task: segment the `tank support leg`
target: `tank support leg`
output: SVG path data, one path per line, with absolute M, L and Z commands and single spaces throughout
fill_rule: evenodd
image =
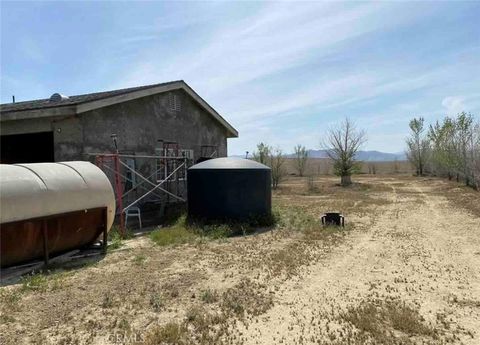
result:
M 103 252 L 106 253 L 107 251 L 107 247 L 108 235 L 107 231 L 108 225 L 108 211 L 106 207 L 104 210 L 104 219 L 103 238 Z
M 42 223 L 43 237 L 43 242 L 44 256 L 44 260 L 45 266 L 48 266 L 49 262 L 48 243 L 48 236 L 47 221 L 45 220 L 44 219 Z

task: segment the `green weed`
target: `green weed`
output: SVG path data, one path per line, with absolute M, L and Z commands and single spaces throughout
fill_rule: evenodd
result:
M 137 254 L 132 260 L 133 261 L 135 265 L 141 266 L 146 260 L 147 259 L 145 255 L 141 254 Z
M 182 216 L 172 225 L 167 227 L 159 228 L 155 230 L 150 233 L 150 239 L 155 243 L 160 246 L 176 245 L 188 243 L 194 241 L 197 236 L 196 234 L 186 227 L 186 216 Z
M 211 289 L 206 289 L 201 292 L 201 300 L 206 303 L 215 303 L 218 299 L 218 295 L 216 291 Z
M 219 239 L 237 235 L 243 235 L 255 232 L 258 227 L 270 226 L 276 223 L 277 218 L 273 215 L 255 217 L 251 217 L 247 220 L 242 222 L 237 221 L 217 220 L 210 221 L 200 220 L 195 220 L 187 219 L 186 215 L 182 215 L 172 225 L 154 230 L 150 235 L 151 240 L 160 246 L 175 245 L 189 243 L 199 239 Z
M 126 240 L 133 238 L 133 233 L 130 229 L 126 228 L 123 237 L 119 226 L 115 225 L 114 224 L 108 234 L 108 242 L 111 243 L 107 246 L 109 251 L 114 250 L 121 248 L 124 244 L 123 241 Z

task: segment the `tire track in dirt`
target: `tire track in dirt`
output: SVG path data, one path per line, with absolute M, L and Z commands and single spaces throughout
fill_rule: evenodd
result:
M 423 234 L 424 248 L 428 248 L 428 255 L 423 258 L 422 263 L 434 280 L 430 283 L 436 293 L 431 299 L 427 299 L 425 305 L 437 310 L 448 317 L 449 327 L 459 329 L 461 334 L 469 330 L 476 338 L 460 337 L 466 343 L 478 344 L 480 341 L 479 337 L 480 323 L 480 255 L 477 254 L 480 247 L 480 219 L 471 215 L 467 212 L 461 212 L 457 209 L 453 208 L 446 198 L 430 194 L 431 189 L 428 185 L 422 184 L 415 187 L 418 192 L 423 196 L 429 213 L 426 226 L 421 227 Z
M 260 324 L 253 327 L 254 331 L 251 338 L 247 338 L 246 344 L 276 343 L 280 338 L 286 344 L 296 343 L 300 338 L 305 339 L 313 336 L 317 333 L 317 327 L 311 327 L 308 321 L 317 317 L 319 312 L 327 311 L 333 308 L 342 308 L 359 296 L 367 295 L 372 282 L 379 281 L 382 275 L 382 265 L 383 259 L 378 247 L 377 231 L 373 230 L 377 227 L 377 223 L 389 218 L 395 213 L 396 193 L 393 194 L 394 203 L 382 207 L 379 219 L 375 221 L 371 231 L 355 231 L 347 242 L 335 249 L 328 259 L 321 263 L 309 267 L 304 275 L 293 281 L 288 281 L 280 288 L 280 292 L 277 296 L 278 301 L 271 311 L 262 317 Z M 291 325 L 287 329 L 285 325 Z
M 334 323 L 333 317 L 337 312 L 370 296 L 385 298 L 394 297 L 418 306 L 422 315 L 433 324 L 438 324 L 440 314 L 441 327 L 449 328 L 448 332 L 456 335 L 461 343 L 476 344 L 479 340 L 476 330 L 480 330 L 480 316 L 478 307 L 468 305 L 468 301 L 480 301 L 479 279 L 480 275 L 480 256 L 474 254 L 479 243 L 480 219 L 471 217 L 465 212 L 451 208 L 444 198 L 428 193 L 432 189 L 422 181 L 416 181 L 407 186 L 395 186 L 391 182 L 392 192 L 388 192 L 391 203 L 378 209 L 379 217 L 370 228 L 364 231 L 354 231 L 348 241 L 335 249 L 325 261 L 307 268 L 306 273 L 282 285 L 276 296 L 276 305 L 267 313 L 258 318 L 248 329 L 241 329 L 246 344 L 279 343 L 293 344 L 300 343 L 308 344 L 316 342 L 322 330 L 343 326 Z M 466 232 L 465 227 L 476 230 Z

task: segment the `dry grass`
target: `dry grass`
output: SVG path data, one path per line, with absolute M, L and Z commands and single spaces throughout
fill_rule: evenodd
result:
M 220 305 L 224 313 L 228 315 L 233 315 L 238 318 L 243 318 L 247 316 L 256 316 L 262 314 L 273 305 L 273 300 L 271 295 L 263 292 L 267 289 L 265 285 L 254 282 L 247 278 L 242 280 L 233 287 L 228 289 L 223 293 Z
M 447 198 L 451 205 L 456 208 L 461 208 L 469 211 L 474 216 L 480 217 L 480 204 L 478 201 L 480 198 L 480 191 L 476 191 L 471 188 L 459 183 L 453 181 L 449 181 L 444 179 L 434 178 L 424 179 L 425 180 L 434 182 L 435 189 L 437 194 Z
M 365 162 L 360 164 L 360 172 L 363 174 L 367 174 L 373 170 L 379 175 L 390 174 L 394 175 L 403 174 L 407 174 L 411 175 L 414 171 L 410 163 L 406 161 L 399 161 L 397 162 L 392 161 L 388 162 Z M 323 175 L 333 175 L 333 164 L 329 159 L 309 158 L 305 175 L 312 175 L 316 176 Z M 287 159 L 285 165 L 288 174 L 297 174 L 297 170 L 295 167 L 294 159 Z
M 401 178 L 356 176 L 354 185 L 349 188 L 341 188 L 334 177 L 306 178 L 288 178 L 273 195 L 274 211 L 277 222 L 272 228 L 258 228 L 253 235 L 232 237 L 220 236 L 222 229 L 208 237 L 177 224 L 154 232 L 151 236 L 119 241 L 119 245 L 129 250 L 112 252 L 94 265 L 77 265 L 70 271 L 59 270 L 26 278 L 19 285 L 2 289 L 0 297 L 2 320 L 0 342 L 7 344 L 21 343 L 62 344 L 113 343 L 100 337 L 106 334 L 117 334 L 124 339 L 140 333 L 143 338 L 138 344 L 242 344 L 248 336 L 248 343 L 347 344 L 433 344 L 447 341 L 446 328 L 455 326 L 448 315 L 438 314 L 433 323 L 426 322 L 412 299 L 394 300 L 381 297 L 365 299 L 365 292 L 354 283 L 331 288 L 340 291 L 336 301 L 324 299 L 326 280 L 340 279 L 337 274 L 308 281 L 311 272 L 324 272 L 333 261 L 341 270 L 353 244 L 350 238 L 357 239 L 369 231 L 387 209 L 395 219 L 397 193 L 399 202 L 411 204 L 424 196 L 409 185 L 414 179 L 409 177 Z M 380 228 L 378 235 L 382 241 L 392 239 L 401 244 L 408 244 L 403 252 L 412 256 L 408 264 L 415 264 L 421 254 L 413 250 L 415 239 L 406 228 Z M 291 309 L 294 321 L 285 319 L 275 331 L 283 332 L 282 337 L 252 339 L 256 327 L 263 322 L 268 325 L 268 316 L 281 321 Z M 320 214 L 333 210 L 344 211 L 347 223 L 346 228 L 322 227 L 319 221 Z M 474 312 L 479 305 L 473 298 L 452 299 L 444 303 Z M 365 276 L 383 263 L 396 258 L 382 252 L 374 256 L 372 266 L 365 269 Z M 306 281 L 315 297 L 304 306 L 296 304 Z M 400 280 L 384 291 L 394 295 L 407 280 Z M 348 295 L 349 289 L 358 289 L 358 299 Z M 287 329 L 295 335 L 295 341 L 289 342 Z M 361 251 L 353 260 L 361 260 L 365 257 Z M 259 329 L 258 333 L 269 334 L 270 329 Z M 288 311 L 284 314 L 277 314 L 277 308 Z M 289 294 L 297 297 L 285 303 Z M 307 327 L 314 329 L 307 339 Z M 339 300 L 352 305 L 337 305 Z M 380 288 L 376 286 L 370 289 L 376 293 Z M 315 300 L 325 304 L 314 306 Z M 350 279 L 348 270 L 343 279 Z M 408 266 L 400 262 L 401 269 Z
M 458 306 L 473 308 L 480 308 L 480 300 L 476 300 L 467 298 L 459 298 L 455 295 L 451 295 L 448 299 L 449 304 L 460 305 Z
M 144 343 L 147 345 L 154 345 L 163 344 L 180 345 L 187 344 L 187 336 L 188 332 L 187 327 L 183 324 L 179 324 L 175 322 L 170 322 L 160 327 L 156 327 L 147 334 Z
M 273 305 L 272 297 L 268 294 L 264 294 L 265 287 L 246 279 L 244 279 L 234 286 L 228 289 L 219 297 L 217 294 L 210 291 L 203 295 L 202 300 L 209 304 L 209 310 L 203 306 L 194 305 L 187 309 L 183 320 L 153 327 L 147 334 L 145 344 L 197 344 L 201 345 L 214 344 L 231 344 L 236 338 L 236 334 L 231 331 L 231 325 L 235 323 L 235 320 L 244 320 L 262 314 Z
M 314 205 L 316 214 L 322 213 L 329 210 L 334 211 L 339 211 L 345 213 L 357 213 L 366 212 L 375 213 L 375 208 L 386 205 L 391 202 L 388 195 L 394 190 L 388 183 L 388 178 L 384 180 L 361 176 L 355 176 L 353 179 L 354 183 L 348 187 L 341 187 L 337 178 L 333 177 L 316 177 L 296 178 L 290 177 L 275 191 L 275 195 L 278 199 L 278 203 L 283 204 L 291 204 L 293 197 L 297 198 L 293 204 Z M 317 206 L 323 206 L 320 211 Z
M 0 319 L 1 323 L 7 323 L 14 322 L 15 318 L 12 316 L 14 312 L 17 312 L 21 310 L 20 304 L 22 295 L 19 291 L 15 290 L 11 291 L 0 291 Z
M 409 338 L 416 336 L 422 337 L 422 342 L 433 344 L 437 337 L 434 327 L 426 323 L 424 319 L 419 313 L 418 308 L 408 305 L 404 302 L 397 300 L 365 300 L 351 307 L 339 315 L 340 322 L 346 322 L 354 326 L 357 332 L 351 333 L 350 338 L 356 343 L 362 343 L 369 342 L 373 344 L 393 345 L 396 344 L 412 344 L 416 343 Z

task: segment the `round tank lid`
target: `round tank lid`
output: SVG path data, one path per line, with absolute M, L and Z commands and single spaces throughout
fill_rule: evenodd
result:
M 59 93 L 55 93 L 53 94 L 52 94 L 49 100 L 51 101 L 49 102 L 59 102 L 64 100 L 68 100 L 69 98 L 69 97 Z
M 188 169 L 259 169 L 266 170 L 266 169 L 270 170 L 271 169 L 267 166 L 257 162 L 249 159 L 228 157 L 224 157 L 222 158 L 218 158 L 212 159 L 196 164 Z

